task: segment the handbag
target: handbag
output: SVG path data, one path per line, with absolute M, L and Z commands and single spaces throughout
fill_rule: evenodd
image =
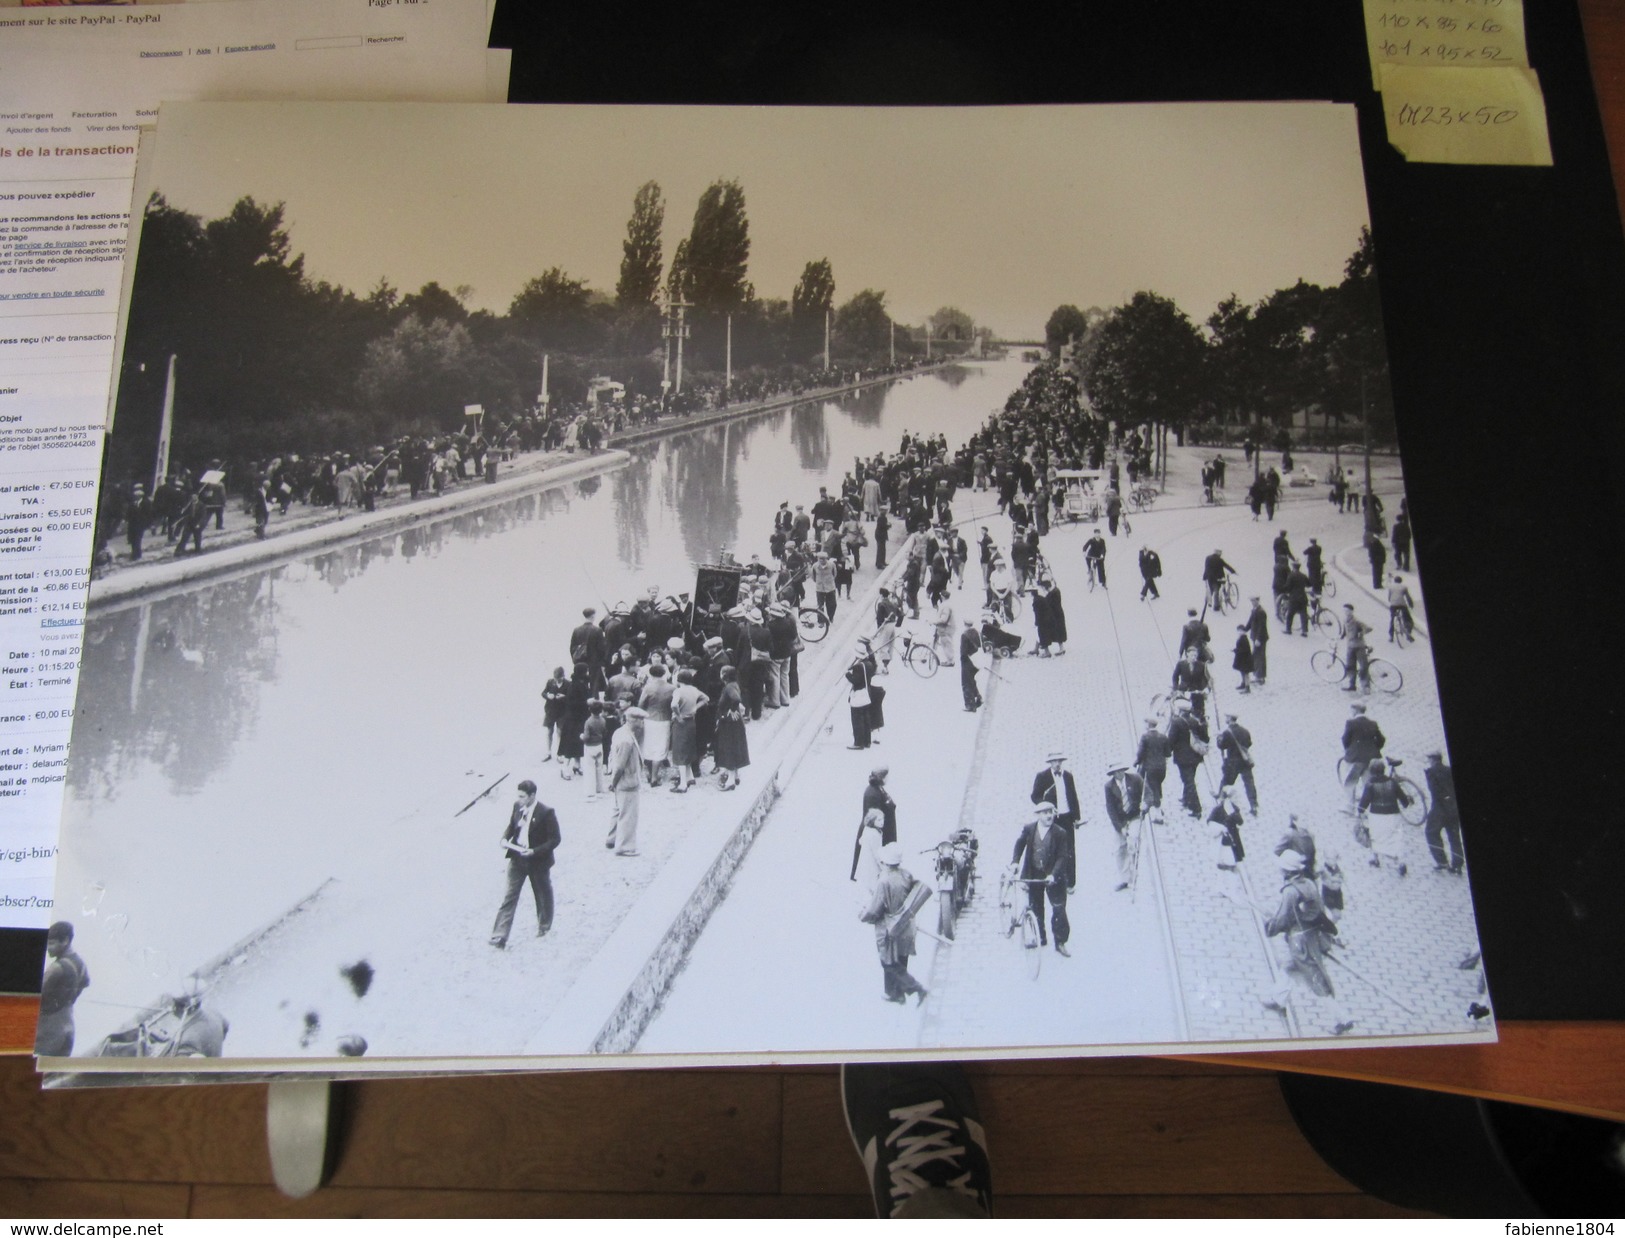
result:
M 1372 842 L 1371 830 L 1365 821 L 1357 821 L 1354 827 L 1353 835 L 1357 844 L 1364 848 L 1370 849 Z

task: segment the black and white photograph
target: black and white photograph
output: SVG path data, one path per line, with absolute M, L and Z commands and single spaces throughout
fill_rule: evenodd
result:
M 1104 1054 L 1479 1042 L 1496 1037 L 1434 668 L 1424 566 L 1414 555 L 1354 108 L 1322 102 L 947 108 L 166 104 L 150 150 L 101 493 L 37 1050 L 48 1071 L 326 1071 Z

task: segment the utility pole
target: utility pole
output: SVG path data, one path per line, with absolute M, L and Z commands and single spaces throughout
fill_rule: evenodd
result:
M 725 379 L 724 398 L 726 400 L 728 392 L 731 388 L 731 313 L 726 319 Z
M 831 312 L 826 308 L 823 359 L 823 368 L 827 371 L 830 367 Z
M 931 324 L 928 319 L 925 325 L 926 333 L 926 359 L 930 361 L 931 357 L 932 329 Z
M 168 478 L 176 377 L 176 354 L 170 354 L 168 361 L 162 409 L 160 431 L 155 463 L 154 479 L 151 493 L 155 495 Z
M 895 321 L 889 321 L 889 360 L 891 364 L 895 365 Z
M 692 303 L 672 298 L 668 293 L 664 300 L 664 313 L 662 332 L 667 348 L 666 363 L 662 385 L 663 390 L 682 391 L 683 341 L 689 335 L 689 327 L 685 318 L 685 310 L 692 307 Z M 676 344 L 675 384 L 672 380 L 671 363 L 671 344 L 674 339 Z

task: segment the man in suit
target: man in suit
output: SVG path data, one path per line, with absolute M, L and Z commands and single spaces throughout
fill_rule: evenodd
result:
M 508 862 L 507 885 L 493 928 L 489 943 L 498 949 L 505 948 L 523 886 L 529 879 L 536 907 L 539 938 L 550 932 L 554 911 L 554 899 L 550 875 L 555 851 L 562 839 L 555 810 L 537 800 L 537 785 L 528 779 L 518 784 L 518 795 L 502 838 Z
M 1130 852 L 1131 833 L 1129 828 L 1141 814 L 1146 802 L 1146 784 L 1141 775 L 1124 764 L 1114 763 L 1108 767 L 1104 793 L 1107 816 L 1118 836 L 1117 857 L 1120 877 L 1114 888 L 1119 891 L 1127 889 L 1131 880 L 1133 863 Z
M 1052 908 L 1051 925 L 1056 951 L 1066 958 L 1071 956 L 1065 945 L 1071 933 L 1066 910 L 1067 892 L 1063 869 L 1069 852 L 1065 832 L 1055 825 L 1057 810 L 1053 803 L 1045 801 L 1037 804 L 1035 819 L 1024 826 L 1014 848 L 1011 866 L 1012 874 L 1033 883 L 1026 886 L 1030 905 L 1038 921 L 1040 944 L 1047 944 L 1043 911 L 1046 892 Z
M 959 663 L 964 710 L 973 711 L 979 709 L 983 702 L 976 680 L 978 668 L 975 661 L 982 653 L 982 642 L 973 619 L 966 616 L 962 622 L 959 651 Z
M 1081 813 L 1072 772 L 1064 769 L 1065 753 L 1053 750 L 1046 758 L 1047 766 L 1035 776 L 1030 798 L 1034 805 L 1047 801 L 1057 808 L 1055 823 L 1066 835 L 1068 846 L 1064 867 L 1064 878 L 1070 894 L 1076 887 L 1076 865 L 1075 832 L 1081 820 Z
M 638 856 L 636 840 L 643 773 L 642 753 L 641 749 L 643 724 L 648 714 L 640 708 L 631 706 L 625 712 L 623 724 L 612 735 L 608 769 L 609 784 L 614 800 L 610 831 L 605 845 L 619 856 Z
M 1382 756 L 1386 740 L 1376 721 L 1368 717 L 1364 704 L 1356 703 L 1351 706 L 1350 716 L 1342 731 L 1341 742 L 1346 765 L 1345 786 L 1349 793 L 1351 806 L 1358 798 L 1364 777 L 1371 762 Z

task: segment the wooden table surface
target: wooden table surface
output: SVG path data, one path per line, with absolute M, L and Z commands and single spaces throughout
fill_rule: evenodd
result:
M 1603 1023 L 1503 1021 L 1499 1024 L 1500 1043 L 1492 1046 L 1302 1051 L 1240 1054 L 1188 1059 L 1197 1062 L 1261 1069 L 1299 1071 L 1413 1085 L 1571 1110 L 1625 1121 L 1625 1023 Z M 1625 166 L 1625 0 L 1580 0 L 1594 77 L 1617 188 Z M 0 998 L 0 1053 L 23 1054 L 31 1050 L 37 1003 L 32 999 Z

